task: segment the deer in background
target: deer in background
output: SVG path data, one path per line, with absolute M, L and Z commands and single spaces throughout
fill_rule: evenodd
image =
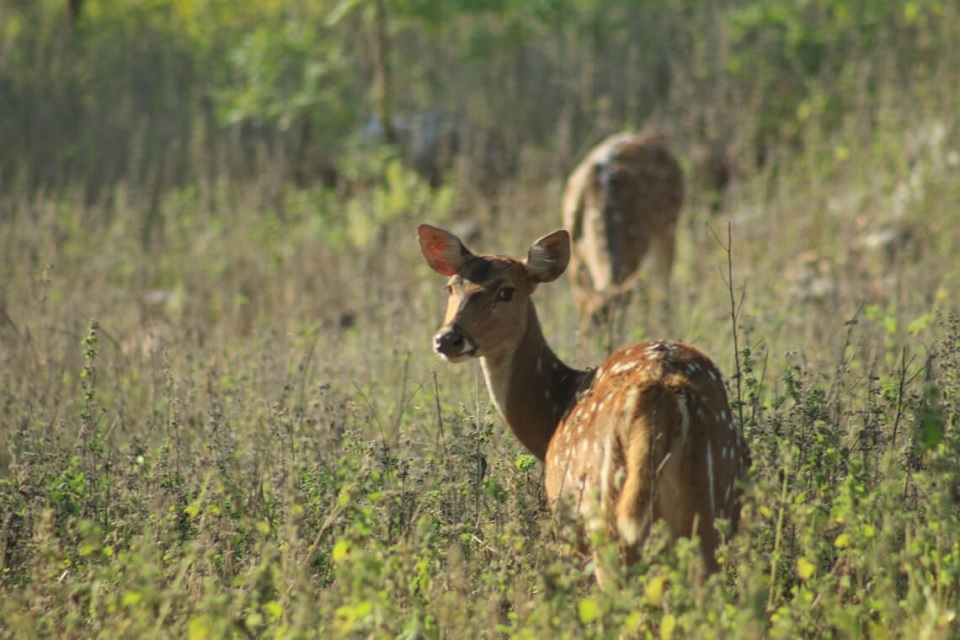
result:
M 557 280 L 570 262 L 570 236 L 562 229 L 536 240 L 524 259 L 473 254 L 453 233 L 425 224 L 418 227 L 420 249 L 431 268 L 447 278 L 448 301 L 443 324 L 434 337 L 434 350 L 451 363 L 479 359 L 492 401 L 515 437 L 546 466 L 546 490 L 553 509 L 580 517 L 589 532 L 605 531 L 618 543 L 625 563 L 635 563 L 654 519 L 665 520 L 673 537 L 699 535 L 706 570 L 711 573 L 719 569 L 715 554 L 721 536 L 714 519 L 725 518 L 735 532 L 739 518 L 742 480 L 750 463 L 747 445 L 734 423 L 721 376 L 712 361 L 695 347 L 677 343 L 647 342 L 618 350 L 596 369 L 576 370 L 563 363 L 546 343 L 531 295 L 539 284 Z
M 606 139 L 592 150 L 569 177 L 563 198 L 563 224 L 572 236 L 573 248 L 569 273 L 578 314 L 585 323 L 601 319 L 611 305 L 623 300 L 635 284 L 646 255 L 652 250 L 656 275 L 662 285 L 664 309 L 669 302 L 669 282 L 674 256 L 675 234 L 684 194 L 683 172 L 677 161 L 667 149 L 663 138 L 657 135 L 619 134 Z

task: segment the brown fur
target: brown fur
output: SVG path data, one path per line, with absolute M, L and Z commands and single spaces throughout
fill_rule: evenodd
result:
M 591 151 L 569 177 L 563 199 L 563 224 L 572 236 L 572 255 L 569 272 L 575 300 L 581 319 L 602 313 L 609 304 L 619 299 L 630 290 L 648 253 L 652 250 L 658 279 L 666 290 L 674 258 L 675 232 L 683 202 L 684 182 L 682 170 L 661 136 L 621 134 L 606 139 Z

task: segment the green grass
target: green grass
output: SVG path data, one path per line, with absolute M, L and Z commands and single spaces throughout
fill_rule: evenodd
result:
M 1 89 L 19 97 L 0 131 L 19 150 L 0 169 L 0 638 L 183 638 L 948 638 L 960 636 L 960 261 L 960 131 L 952 4 L 926 0 L 892 12 L 899 22 L 864 31 L 903 45 L 875 59 L 841 22 L 807 22 L 780 45 L 829 48 L 821 76 L 756 76 L 738 67 L 768 60 L 743 46 L 783 16 L 746 9 L 738 17 L 744 38 L 718 30 L 676 63 L 676 83 L 657 117 L 692 175 L 700 139 L 728 133 L 735 177 L 719 215 L 692 179 L 675 269 L 671 323 L 653 322 L 638 301 L 611 333 L 581 334 L 565 278 L 535 294 L 548 341 L 573 366 L 596 365 L 613 343 L 664 337 L 692 342 L 710 353 L 721 367 L 754 460 L 740 534 L 723 548 L 723 573 L 698 582 L 696 542 L 670 546 L 657 530 L 640 565 L 624 572 L 610 543 L 597 540 L 612 586 L 597 587 L 590 562 L 568 551 L 571 532 L 554 521 L 546 504 L 541 466 L 510 436 L 489 401 L 477 366 L 443 364 L 430 350 L 445 302 L 441 279 L 424 264 L 414 235 L 417 223 L 476 222 L 475 250 L 522 255 L 531 241 L 559 226 L 564 154 L 609 127 L 619 111 L 587 89 L 598 67 L 575 23 L 564 90 L 576 90 L 569 122 L 588 130 L 575 140 L 512 140 L 520 149 L 518 170 L 492 194 L 459 173 L 437 191 L 385 154 L 344 152 L 339 189 L 290 184 L 281 134 L 220 126 L 201 104 L 220 32 L 176 28 L 176 14 L 144 8 L 156 41 L 182 31 L 169 58 L 135 29 L 139 19 L 95 1 L 90 16 L 114 30 L 90 34 L 78 65 L 38 12 L 0 10 L 6 41 Z M 552 120 L 504 89 L 487 108 L 518 112 L 552 134 Z M 455 77 L 455 101 L 486 94 L 435 51 L 426 68 Z M 149 95 L 131 95 L 119 70 L 154 79 Z M 31 52 L 65 66 L 34 77 Z M 113 38 L 144 45 L 141 54 L 120 57 Z M 400 53 L 414 59 L 426 45 L 408 34 Z M 519 115 L 504 125 L 514 138 L 529 127 Z M 759 139 L 770 140 L 763 163 L 750 160 Z M 73 123 L 67 93 L 87 105 Z M 499 52 L 488 75 L 514 62 Z M 175 101 L 181 82 L 189 85 L 191 100 Z M 206 3 L 227 18 L 233 4 Z M 181 70 L 194 46 L 206 53 Z M 712 24 L 713 8 L 691 17 Z M 557 59 L 529 71 L 548 74 Z M 920 63 L 927 49 L 945 57 Z
M 672 549 L 657 537 L 643 563 L 624 575 L 608 545 L 602 559 L 616 575 L 615 587 L 601 591 L 586 560 L 571 554 L 545 503 L 540 467 L 511 439 L 489 404 L 477 367 L 444 365 L 430 353 L 430 337 L 440 320 L 443 284 L 421 261 L 413 234 L 415 222 L 450 216 L 439 201 L 396 214 L 365 244 L 349 233 L 358 218 L 337 216 L 340 204 L 325 191 L 290 191 L 282 220 L 260 206 L 261 186 L 219 186 L 219 208 L 190 191 L 170 192 L 159 206 L 159 237 L 145 250 L 133 216 L 122 210 L 109 221 L 71 197 L 4 202 L 2 433 L 0 627 L 10 637 L 618 637 L 952 637 L 960 580 L 960 513 L 955 469 L 959 454 L 960 324 L 954 294 L 958 226 L 948 219 L 960 200 L 947 175 L 928 174 L 921 203 L 911 204 L 906 246 L 856 248 L 863 210 L 892 197 L 901 181 L 880 172 L 874 185 L 829 176 L 845 168 L 822 163 L 817 190 L 782 179 L 774 195 L 760 200 L 745 190 L 725 218 L 690 210 L 676 277 L 675 322 L 668 328 L 647 326 L 638 305 L 617 340 L 663 335 L 692 341 L 711 352 L 724 370 L 755 460 L 741 534 L 724 549 L 725 572 L 702 585 L 695 580 L 693 542 Z M 556 200 L 559 184 L 519 191 L 505 205 L 523 213 L 485 226 L 477 249 L 519 253 L 538 235 L 557 226 L 557 209 L 527 204 Z M 548 337 L 565 358 L 583 366 L 602 358 L 603 338 L 578 335 L 566 283 L 561 281 L 537 293 Z M 400 180 L 392 198 L 423 201 L 417 183 Z M 733 312 L 725 246 L 728 223 L 732 236 Z M 376 197 L 348 204 L 373 216 Z M 849 193 L 857 206 L 831 205 Z

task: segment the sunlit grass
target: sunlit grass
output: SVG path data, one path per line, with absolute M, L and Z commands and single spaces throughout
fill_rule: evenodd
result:
M 143 180 L 164 163 L 145 145 L 110 187 L 90 194 L 85 173 L 51 177 L 45 188 L 24 178 L 3 183 L 0 205 L 0 631 L 6 637 L 245 637 L 564 638 L 954 637 L 960 605 L 960 488 L 955 477 L 960 448 L 960 262 L 960 202 L 956 80 L 939 66 L 941 76 L 916 79 L 913 96 L 897 92 L 899 77 L 872 76 L 878 84 L 849 95 L 839 123 L 829 101 L 806 105 L 801 127 L 772 149 L 767 163 L 742 162 L 719 215 L 710 213 L 710 198 L 691 185 L 673 284 L 673 317 L 668 324 L 646 318 L 641 294 L 613 335 L 617 342 L 657 336 L 690 341 L 707 350 L 720 365 L 755 461 L 740 533 L 722 549 L 724 572 L 704 583 L 697 579 L 695 541 L 669 547 L 660 531 L 642 562 L 628 571 L 617 566 L 615 548 L 598 540 L 612 588 L 597 587 L 590 561 L 569 551 L 570 532 L 550 516 L 539 466 L 509 434 L 489 401 L 477 366 L 440 363 L 429 347 L 443 310 L 442 282 L 423 264 L 414 235 L 417 223 L 463 224 L 476 251 L 521 254 L 532 240 L 560 226 L 561 161 L 539 147 L 524 151 L 516 176 L 491 195 L 457 177 L 435 191 L 388 153 L 346 157 L 348 180 L 337 188 L 293 186 L 262 149 L 245 177 L 223 169 L 198 130 L 186 138 L 187 180 Z M 560 356 L 579 367 L 597 363 L 606 350 L 607 336 L 580 334 L 565 279 L 535 293 L 547 337 Z M 718 105 L 682 102 L 664 125 L 679 131 L 677 152 L 692 167 L 687 118 L 715 116 Z M 748 131 L 761 115 L 741 105 L 734 123 Z

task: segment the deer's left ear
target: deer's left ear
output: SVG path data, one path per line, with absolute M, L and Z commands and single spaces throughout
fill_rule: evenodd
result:
M 433 270 L 444 276 L 451 276 L 456 274 L 467 260 L 473 255 L 454 234 L 440 228 L 426 224 L 422 224 L 417 228 L 421 250 L 426 260 Z
M 570 258 L 570 236 L 566 230 L 561 229 L 553 232 L 539 239 L 531 245 L 524 263 L 528 274 L 535 282 L 549 282 L 558 278 L 566 268 Z

